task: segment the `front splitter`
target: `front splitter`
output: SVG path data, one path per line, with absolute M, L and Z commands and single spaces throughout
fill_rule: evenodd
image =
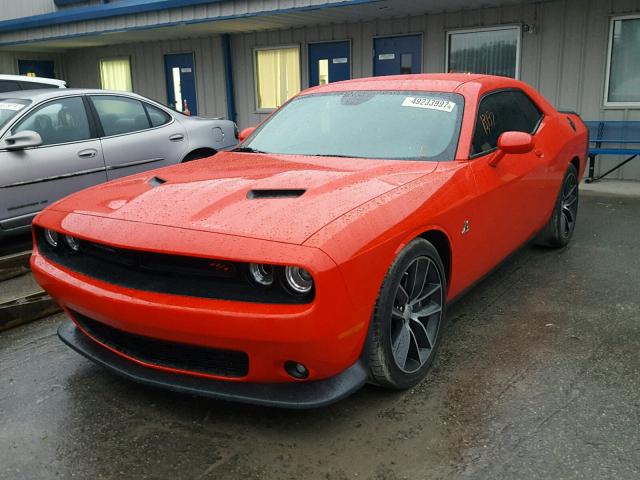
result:
M 96 363 L 126 378 L 144 384 L 183 393 L 229 401 L 276 407 L 298 409 L 318 408 L 333 403 L 350 395 L 362 387 L 368 380 L 367 370 L 361 360 L 336 376 L 318 381 L 262 384 L 243 382 L 228 382 L 163 371 L 143 366 L 128 360 L 96 343 L 79 330 L 73 322 L 67 321 L 58 328 L 58 335 L 63 342 L 76 351 Z

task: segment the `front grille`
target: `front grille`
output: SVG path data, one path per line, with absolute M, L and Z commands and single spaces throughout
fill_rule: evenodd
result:
M 94 320 L 77 312 L 71 311 L 72 316 L 89 334 L 102 343 L 130 357 L 149 364 L 182 370 L 227 377 L 243 377 L 248 374 L 249 366 L 249 358 L 245 352 L 215 349 L 160 340 L 125 332 Z
M 282 286 L 281 282 L 276 281 L 272 286 L 258 285 L 250 280 L 246 263 L 207 258 L 155 253 L 114 247 L 94 242 L 82 240 L 80 244 L 80 252 L 74 253 L 68 248 L 61 236 L 60 245 L 56 248 L 51 247 L 44 239 L 43 228 L 35 227 L 36 239 L 39 252 L 46 258 L 68 269 L 105 282 L 137 290 L 203 298 L 274 304 L 303 304 L 310 303 L 316 294 L 314 290 L 304 295 L 291 295 Z

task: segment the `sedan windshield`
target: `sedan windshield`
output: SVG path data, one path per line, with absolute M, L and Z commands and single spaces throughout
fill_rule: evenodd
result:
M 351 91 L 335 93 L 302 95 L 289 102 L 259 127 L 243 146 L 241 150 L 267 153 L 405 160 L 452 160 L 455 156 L 463 109 L 463 97 L 457 94 L 422 92 L 376 91 Z
M 32 102 L 27 100 L 17 99 L 0 99 L 0 128 L 4 127 L 7 123 L 28 105 Z

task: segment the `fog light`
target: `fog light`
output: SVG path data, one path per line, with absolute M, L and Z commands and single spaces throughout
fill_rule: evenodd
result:
M 310 273 L 306 270 L 300 267 L 291 266 L 287 266 L 285 270 L 285 278 L 288 286 L 296 293 L 304 294 L 310 292 L 313 286 L 313 279 Z
M 274 281 L 274 273 L 272 265 L 251 263 L 249 266 L 249 271 L 252 278 L 255 282 L 261 285 L 268 286 L 272 285 Z
M 71 236 L 65 236 L 65 240 L 69 248 L 74 252 L 78 252 L 80 249 L 80 243 L 79 239 L 76 238 Z
M 293 377 L 297 379 L 306 379 L 309 375 L 308 369 L 302 364 L 297 362 L 291 361 L 287 361 L 285 364 L 285 369 L 288 374 Z
M 49 229 L 45 229 L 44 234 L 45 241 L 52 247 L 56 248 L 58 246 L 59 242 L 59 236 L 58 232 Z

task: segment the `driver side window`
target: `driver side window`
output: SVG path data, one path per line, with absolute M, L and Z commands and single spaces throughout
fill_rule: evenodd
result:
M 476 157 L 490 152 L 497 148 L 499 136 L 506 131 L 516 131 L 534 134 L 542 115 L 538 108 L 525 93 L 519 90 L 508 90 L 486 95 L 480 102 L 471 151 L 471 156 Z
M 15 133 L 28 130 L 37 132 L 41 137 L 43 142 L 41 146 L 75 142 L 86 140 L 92 138 L 88 120 L 82 99 L 78 97 L 73 97 L 53 101 L 37 108 L 26 116 L 11 132 Z

